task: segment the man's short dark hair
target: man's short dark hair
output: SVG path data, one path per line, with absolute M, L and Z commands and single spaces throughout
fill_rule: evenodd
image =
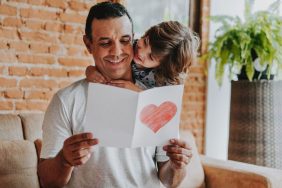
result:
M 92 6 L 87 17 L 86 22 L 85 32 L 86 36 L 89 40 L 92 40 L 92 23 L 94 19 L 101 19 L 118 18 L 123 16 L 126 15 L 129 19 L 131 23 L 132 27 L 132 34 L 133 32 L 133 24 L 132 19 L 124 6 L 118 3 L 113 3 L 108 1 L 106 2 L 102 2 Z

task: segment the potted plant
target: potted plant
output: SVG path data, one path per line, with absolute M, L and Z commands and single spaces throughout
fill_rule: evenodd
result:
M 245 0 L 245 10 L 244 21 L 238 17 L 222 16 L 215 16 L 211 17 L 212 21 L 221 23 L 221 27 L 216 32 L 215 40 L 209 44 L 209 50 L 202 58 L 206 62 L 210 62 L 211 58 L 215 60 L 216 66 L 215 76 L 219 85 L 221 85 L 226 66 L 228 67 L 230 80 L 237 80 L 236 76 L 238 75 L 239 79 L 247 79 L 251 81 L 255 79 L 270 79 L 271 74 L 275 74 L 279 67 L 282 68 L 282 19 L 279 13 L 280 0 L 275 1 L 266 11 L 259 11 L 252 14 L 253 0 Z M 264 71 L 266 73 L 266 77 L 262 76 Z
M 215 77 L 220 86 L 227 66 L 229 70 L 229 75 L 231 80 L 237 80 L 231 82 L 231 93 L 230 116 L 228 159 L 276 168 L 282 169 L 282 144 L 281 140 L 282 128 L 282 81 L 269 80 L 272 74 L 275 74 L 278 69 L 282 67 L 282 19 L 279 15 L 280 0 L 275 1 L 266 11 L 251 12 L 254 0 L 246 0 L 244 22 L 238 17 L 220 16 L 212 17 L 212 20 L 221 23 L 221 27 L 217 30 L 215 39 L 209 46 L 209 50 L 201 59 L 208 61 L 214 59 L 216 64 Z

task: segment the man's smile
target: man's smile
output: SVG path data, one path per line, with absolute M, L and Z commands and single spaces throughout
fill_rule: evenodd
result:
M 104 59 L 106 62 L 111 64 L 112 65 L 119 65 L 124 63 L 125 62 L 126 62 L 127 57 L 121 57 L 117 59 L 107 58 Z

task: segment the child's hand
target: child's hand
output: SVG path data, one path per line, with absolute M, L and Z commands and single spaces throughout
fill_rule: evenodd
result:
M 114 86 L 122 88 L 124 88 L 138 92 L 142 91 L 142 89 L 141 89 L 133 83 L 129 81 L 121 80 L 113 80 L 111 81 L 107 84 Z
M 95 66 L 94 66 L 91 65 L 87 67 L 85 72 L 86 76 L 86 80 L 90 82 L 99 83 L 103 83 L 103 84 L 107 83 L 107 81 L 105 77 L 99 72 Z

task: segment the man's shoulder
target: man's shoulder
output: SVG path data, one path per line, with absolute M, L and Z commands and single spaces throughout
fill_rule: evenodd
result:
M 80 79 L 82 80 L 79 80 L 66 87 L 61 89 L 57 92 L 57 96 L 62 100 L 68 100 L 68 99 L 72 100 L 77 97 L 85 97 L 87 92 L 88 86 L 88 82 L 84 79 Z

